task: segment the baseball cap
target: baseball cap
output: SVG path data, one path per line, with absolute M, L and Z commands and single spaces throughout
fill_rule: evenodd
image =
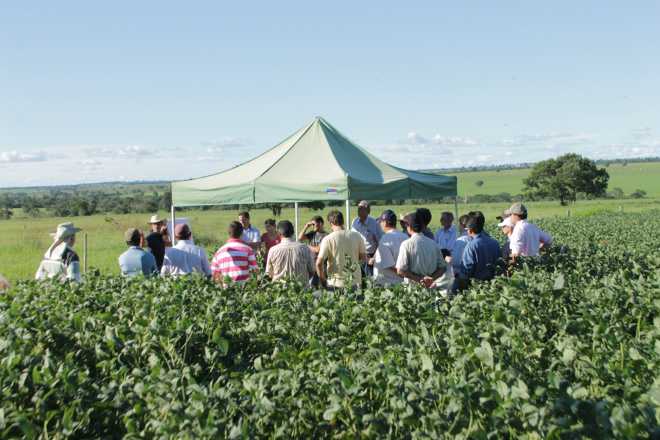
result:
M 191 233 L 189 226 L 185 223 L 179 223 L 175 228 L 175 234 L 177 238 L 183 235 L 187 235 Z
M 391 210 L 385 210 L 377 220 L 378 221 L 384 221 L 388 223 L 389 224 L 395 224 L 397 220 L 397 217 L 395 213 Z
M 128 242 L 132 242 L 140 239 L 140 233 L 138 229 L 134 228 L 129 228 L 125 233 L 125 240 Z
M 503 214 L 505 216 L 512 214 L 518 215 L 527 214 L 527 210 L 525 206 L 523 204 L 519 203 L 514 203 L 509 209 L 504 211 Z
M 507 226 L 511 227 L 515 226 L 511 223 L 511 220 L 507 217 L 500 223 L 498 223 L 498 227 L 503 227 Z

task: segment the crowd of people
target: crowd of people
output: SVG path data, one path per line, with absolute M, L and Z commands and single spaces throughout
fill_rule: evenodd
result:
M 250 222 L 250 214 L 246 211 L 238 212 L 238 219 L 227 226 L 228 239 L 210 261 L 204 248 L 193 244 L 191 227 L 186 223 L 178 223 L 174 229 L 175 245 L 171 243 L 165 221 L 155 214 L 148 222 L 152 230 L 148 236 L 135 227 L 125 231 L 126 244 L 130 247 L 117 258 L 122 275 L 128 277 L 143 276 L 198 274 L 221 284 L 242 283 L 261 271 L 268 278 L 275 282 L 295 279 L 314 288 L 330 291 L 358 291 L 370 277 L 377 286 L 396 286 L 402 284 L 430 289 L 443 296 L 449 296 L 465 289 L 476 280 L 489 280 L 525 258 L 538 258 L 538 253 L 552 244 L 552 237 L 527 220 L 527 208 L 518 202 L 497 217 L 499 226 L 506 237 L 503 247 L 484 230 L 485 216 L 479 211 L 470 212 L 457 219 L 458 234 L 454 225 L 454 214 L 444 211 L 440 218 L 440 227 L 434 235 L 429 226 L 433 218 L 430 210 L 423 208 L 397 216 L 392 210 L 384 210 L 377 219 L 370 216 L 371 206 L 367 201 L 361 201 L 357 206 L 358 215 L 346 230 L 344 216 L 340 211 L 333 210 L 326 217 L 314 216 L 296 238 L 293 224 L 288 220 L 265 220 L 263 235 Z M 80 280 L 80 260 L 72 248 L 81 229 L 70 223 L 61 223 L 51 235 L 54 241 L 44 256 L 36 275 L 37 279 L 57 278 L 61 280 Z M 263 267 L 259 267 L 257 255 L 263 256 Z

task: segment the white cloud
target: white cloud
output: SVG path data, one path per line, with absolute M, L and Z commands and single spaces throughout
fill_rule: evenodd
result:
M 142 147 L 137 145 L 135 146 L 129 146 L 119 150 L 118 154 L 121 156 L 149 156 L 154 155 L 153 150 Z
M 115 152 L 111 150 L 102 148 L 100 147 L 90 147 L 88 148 L 83 148 L 82 150 L 84 154 L 88 157 L 113 157 L 115 154 Z
M 99 165 L 103 162 L 101 162 L 97 160 L 90 159 L 86 159 L 82 161 L 83 166 L 84 165 L 90 166 L 95 165 Z
M 632 137 L 636 139 L 638 139 L 646 137 L 651 136 L 651 131 L 652 129 L 648 127 L 639 127 L 632 130 Z
M 22 153 L 15 151 L 5 151 L 0 153 L 0 162 L 42 162 L 47 160 L 44 152 Z
M 439 134 L 437 134 L 429 140 L 415 132 L 411 132 L 403 139 L 396 142 L 399 145 L 431 145 L 454 146 L 475 146 L 480 144 L 477 141 L 470 138 L 465 139 L 454 137 L 447 138 Z
M 223 151 L 227 149 L 236 148 L 242 148 L 247 146 L 251 144 L 249 141 L 238 138 L 234 138 L 223 136 L 220 140 L 206 141 L 201 144 L 206 148 L 206 152 L 211 153 L 218 153 Z

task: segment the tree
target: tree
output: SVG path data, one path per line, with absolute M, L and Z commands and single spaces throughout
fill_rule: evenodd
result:
M 475 182 L 475 186 L 479 187 L 483 186 L 484 182 L 482 180 L 478 180 Z
M 636 190 L 630 194 L 630 198 L 632 198 L 637 199 L 642 198 L 647 194 L 644 190 L 638 189 Z
M 613 187 L 612 196 L 613 198 L 618 199 L 624 198 L 624 194 L 622 189 L 619 187 L 615 187 L 614 189 Z
M 527 178 L 523 179 L 524 189 L 527 195 L 534 197 L 553 197 L 560 200 L 562 206 L 574 201 L 578 192 L 583 193 L 587 196 L 598 197 L 603 197 L 606 192 L 609 176 L 605 169 L 599 169 L 592 160 L 573 153 L 569 153 L 560 157 L 540 162 L 535 165 Z

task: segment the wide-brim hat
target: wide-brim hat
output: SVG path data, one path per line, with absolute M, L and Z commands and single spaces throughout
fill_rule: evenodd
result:
M 50 235 L 52 238 L 57 239 L 68 236 L 70 236 L 78 232 L 83 230 L 83 228 L 75 228 L 72 222 L 67 222 L 65 223 L 59 224 L 56 230 L 51 232 Z
M 151 224 L 155 224 L 162 223 L 162 221 L 163 221 L 159 215 L 154 215 L 151 217 L 151 221 L 147 221 L 147 223 Z
M 522 215 L 527 213 L 527 209 L 526 208 L 523 204 L 519 203 L 514 203 L 509 209 L 504 211 L 502 215 L 508 216 L 511 214 L 518 215 Z

